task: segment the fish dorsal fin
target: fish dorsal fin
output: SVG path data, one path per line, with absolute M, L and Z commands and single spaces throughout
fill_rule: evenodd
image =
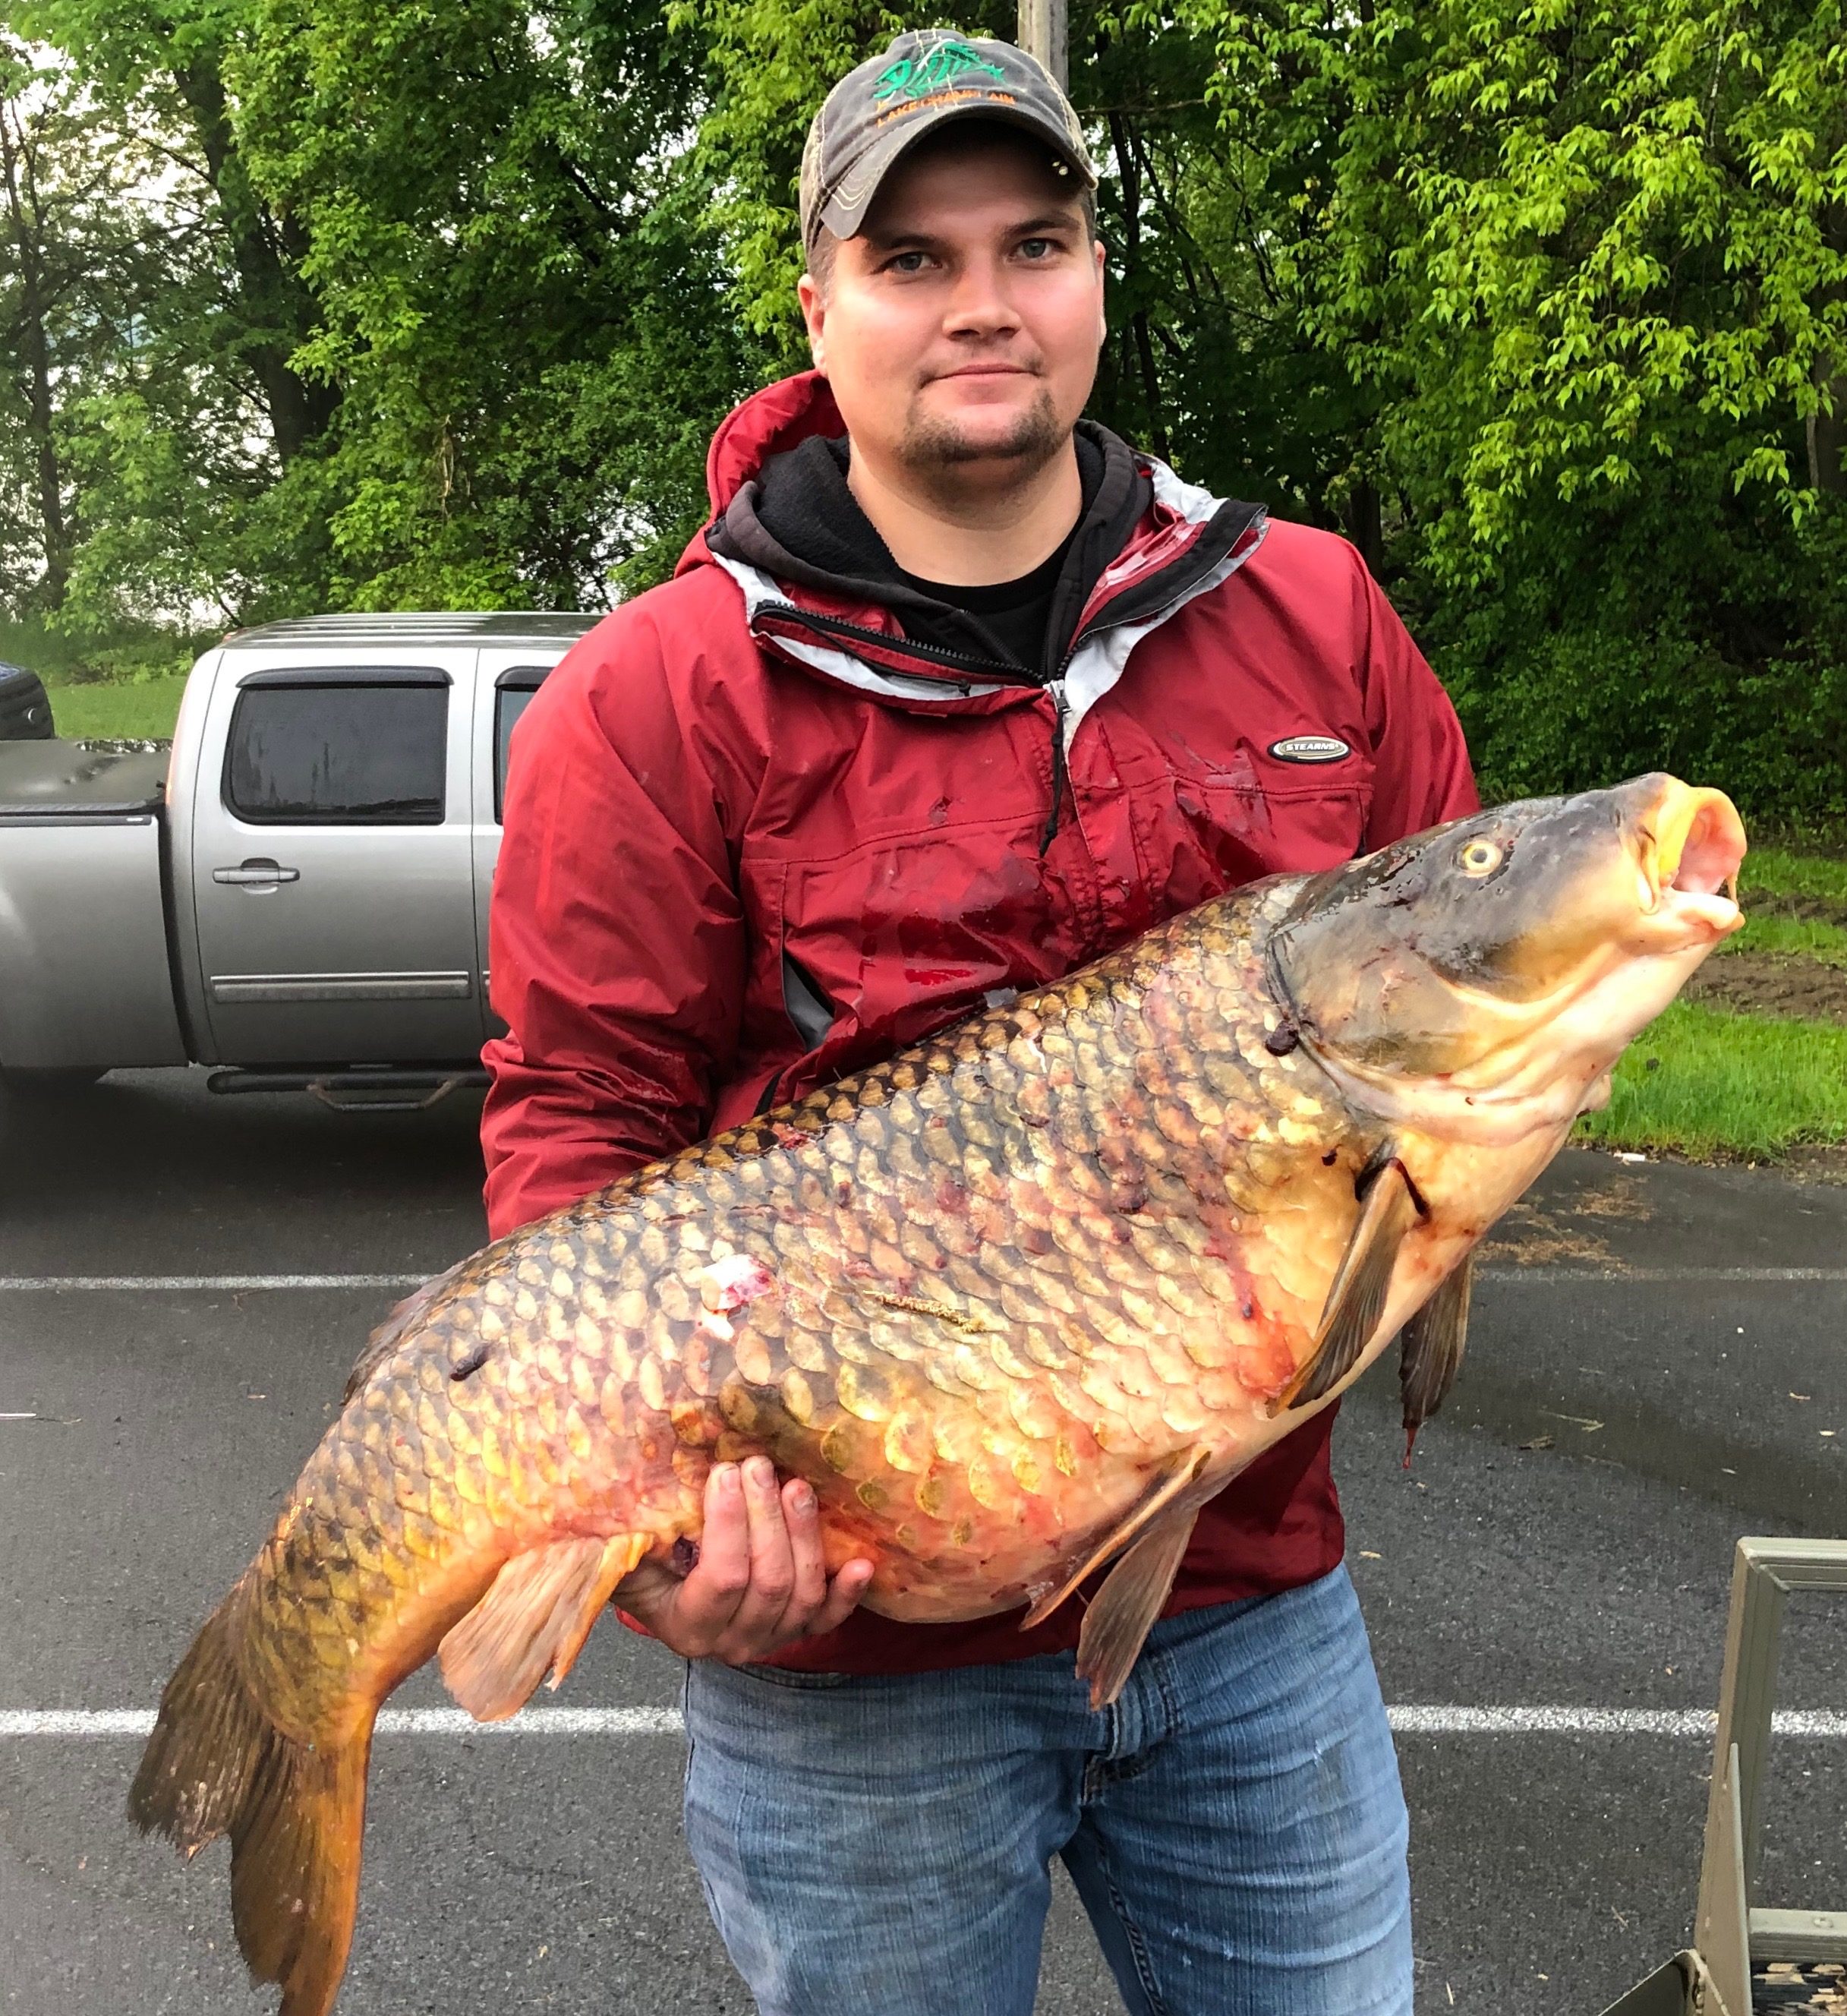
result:
M 1031 1629 L 1051 1615 L 1086 1578 L 1134 1539 L 1196 1481 L 1209 1460 L 1209 1451 L 1195 1445 L 1178 1452 L 1157 1472 L 1152 1487 L 1123 1519 L 1090 1550 L 1080 1564 L 1052 1591 L 1036 1601 L 1022 1621 L 1022 1629 Z
M 439 1291 L 449 1284 L 470 1261 L 465 1259 L 422 1284 L 394 1305 L 380 1324 L 372 1332 L 350 1370 L 341 1397 L 343 1407 L 365 1385 L 379 1366 L 392 1354 L 413 1324 L 421 1317 Z
M 1076 1672 L 1090 1683 L 1090 1705 L 1094 1711 L 1110 1705 L 1119 1696 L 1155 1621 L 1163 1607 L 1195 1528 L 1198 1508 L 1180 1505 L 1151 1524 L 1111 1571 L 1083 1617 Z
M 605 1539 L 591 1537 L 562 1539 L 514 1557 L 503 1564 L 484 1597 L 442 1640 L 438 1653 L 444 1679 L 453 1697 L 478 1721 L 501 1721 L 517 1712 L 548 1673 L 554 1688 L 566 1676 L 613 1589 L 649 1550 L 646 1535 L 623 1533 Z
M 1446 1277 L 1403 1328 L 1400 1371 L 1406 1442 L 1405 1463 L 1408 1466 L 1416 1434 L 1424 1421 L 1439 1410 L 1458 1371 L 1464 1353 L 1471 1291 L 1473 1258 L 1471 1255 Z
M 1418 1201 L 1403 1167 L 1394 1159 L 1385 1162 L 1366 1191 L 1357 1219 L 1331 1284 L 1310 1357 L 1277 1401 L 1272 1412 L 1305 1406 L 1324 1397 L 1357 1365 L 1372 1337 L 1383 1311 L 1400 1247 L 1419 1214 Z

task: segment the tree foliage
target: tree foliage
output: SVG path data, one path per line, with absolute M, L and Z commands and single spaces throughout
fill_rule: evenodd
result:
M 1555 788 L 1664 764 L 1724 781 L 1755 809 L 1799 821 L 1847 816 L 1847 41 L 1839 0 L 1077 0 L 1072 10 L 1073 92 L 1100 166 L 1111 321 L 1094 410 L 1195 477 L 1352 537 L 1397 599 L 1461 705 L 1489 789 Z M 871 0 L 35 0 L 13 9 L 0 141 L 27 121 L 51 204 L 35 221 L 9 201 L 16 258 L 0 275 L 0 602 L 66 621 L 386 604 L 595 606 L 663 573 L 702 513 L 704 438 L 728 402 L 800 357 L 794 193 L 806 122 L 830 81 L 897 30 L 944 16 Z M 1008 0 L 980 0 L 954 17 L 971 32 L 1011 33 Z

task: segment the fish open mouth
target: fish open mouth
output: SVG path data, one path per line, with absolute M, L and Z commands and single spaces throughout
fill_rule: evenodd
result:
M 1640 848 L 1639 895 L 1644 914 L 1703 927 L 1716 938 L 1740 928 L 1743 921 L 1737 902 L 1737 875 L 1746 849 L 1745 829 L 1736 810 L 1725 794 L 1714 789 L 1691 787 L 1669 779 L 1661 801 L 1637 830 Z

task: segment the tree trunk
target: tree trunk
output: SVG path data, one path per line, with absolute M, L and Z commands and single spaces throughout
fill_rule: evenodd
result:
M 175 82 L 192 116 L 236 271 L 244 319 L 253 336 L 239 346 L 239 354 L 258 380 L 278 456 L 286 466 L 311 445 L 326 429 L 340 402 L 336 387 L 304 379 L 291 369 L 289 359 L 313 326 L 313 299 L 298 276 L 299 262 L 306 249 L 305 233 L 273 216 L 251 187 L 232 132 L 221 75 L 214 62 L 204 57 L 174 73 Z
M 1123 193 L 1125 242 L 1123 248 L 1125 275 L 1131 279 L 1137 274 L 1141 255 L 1140 200 L 1141 185 L 1138 164 L 1130 142 L 1123 114 L 1112 110 L 1108 117 Z M 1171 462 L 1172 455 L 1164 421 L 1160 383 L 1146 313 L 1137 308 L 1130 316 L 1130 328 L 1142 383 L 1148 415 L 1148 446 L 1163 460 Z
M 40 597 L 46 608 L 56 611 L 65 601 L 70 574 L 70 534 L 63 502 L 63 477 L 55 433 L 56 414 L 50 341 L 46 324 L 46 289 L 41 229 L 26 133 L 14 121 L 13 106 L 0 103 L 0 162 L 18 277 L 20 308 L 16 331 L 24 371 L 27 436 L 32 445 L 45 574 Z
M 1810 486 L 1827 495 L 1847 495 L 1847 373 L 1826 376 L 1818 369 L 1817 382 L 1833 412 L 1818 411 L 1810 417 L 1806 427 Z M 1824 220 L 1823 237 L 1830 250 L 1847 257 L 1847 204 L 1831 205 Z M 1846 290 L 1838 282 L 1825 291 L 1827 298 L 1839 299 Z
M 1349 488 L 1343 514 L 1346 534 L 1359 550 L 1375 581 L 1382 576 L 1383 563 L 1382 502 L 1378 491 L 1371 481 L 1364 478 L 1356 480 Z

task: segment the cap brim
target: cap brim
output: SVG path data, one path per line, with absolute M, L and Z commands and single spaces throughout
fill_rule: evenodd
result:
M 878 140 L 855 162 L 839 186 L 820 203 L 814 221 L 844 239 L 859 232 L 886 176 L 900 157 L 925 136 L 954 121 L 978 120 L 1011 126 L 1038 139 L 1069 168 L 1081 188 L 1094 189 L 1096 175 L 1065 132 L 1046 117 L 978 97 L 965 103 L 921 109 Z

